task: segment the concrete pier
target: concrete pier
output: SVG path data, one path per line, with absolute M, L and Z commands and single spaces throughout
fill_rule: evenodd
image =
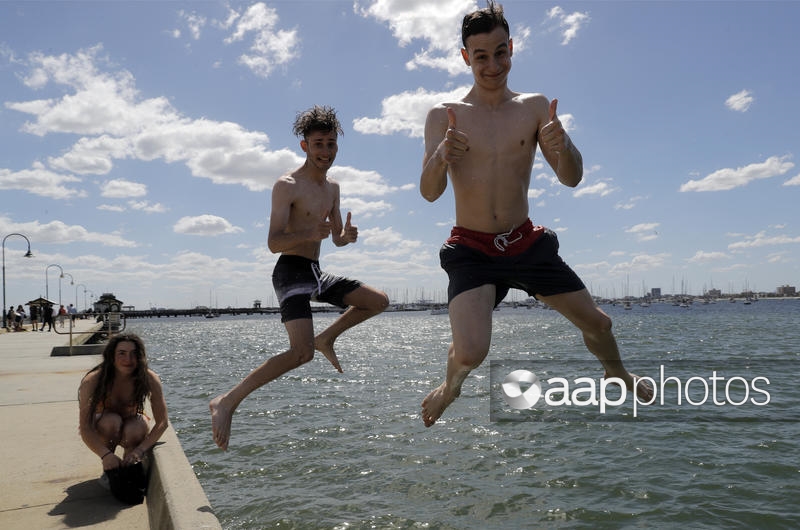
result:
M 96 481 L 102 473 L 101 461 L 83 444 L 78 432 L 78 386 L 83 375 L 100 361 L 100 355 L 70 355 L 63 352 L 70 343 L 69 329 L 69 321 L 63 328 L 55 328 L 60 333 L 34 331 L 14 332 L 0 331 L 0 481 L 0 528 L 14 530 L 83 528 L 144 529 L 221 529 L 220 525 L 181 447 L 174 430 L 170 426 L 154 449 L 149 492 L 145 504 L 129 507 L 119 502 Z M 74 331 L 99 330 L 99 325 L 90 320 L 76 320 Z M 84 342 L 91 334 L 75 334 L 72 345 Z M 57 346 L 62 353 L 50 355 Z

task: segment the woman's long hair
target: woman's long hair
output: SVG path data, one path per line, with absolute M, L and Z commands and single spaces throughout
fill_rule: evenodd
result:
M 102 355 L 103 361 L 86 374 L 99 371 L 99 379 L 90 399 L 89 414 L 93 416 L 99 404 L 103 403 L 113 386 L 116 373 L 114 365 L 116 347 L 121 342 L 131 342 L 135 345 L 137 365 L 133 375 L 134 381 L 134 392 L 133 401 L 139 414 L 143 413 L 145 400 L 150 394 L 148 379 L 148 366 L 146 352 L 143 341 L 138 335 L 131 333 L 123 333 L 112 336 L 107 343 Z

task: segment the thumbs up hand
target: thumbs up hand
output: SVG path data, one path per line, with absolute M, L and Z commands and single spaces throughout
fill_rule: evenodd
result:
M 444 139 L 440 145 L 442 152 L 442 157 L 447 164 L 461 160 L 466 152 L 469 151 L 468 136 L 463 132 L 457 129 L 456 124 L 456 114 L 453 108 L 447 106 L 446 110 L 448 119 L 448 127 L 445 133 Z
M 558 100 L 554 99 L 550 102 L 549 111 L 549 121 L 542 129 L 540 142 L 543 150 L 546 149 L 559 155 L 563 152 L 567 150 L 568 137 L 557 115 L 557 108 Z
M 341 233 L 341 237 L 345 242 L 350 243 L 355 243 L 357 239 L 358 235 L 358 227 L 351 224 L 352 212 L 347 212 L 346 220 Z

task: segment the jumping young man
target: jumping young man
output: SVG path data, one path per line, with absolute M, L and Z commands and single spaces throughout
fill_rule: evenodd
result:
M 516 93 L 506 86 L 514 48 L 502 6 L 490 1 L 488 7 L 465 15 L 462 25 L 462 57 L 475 79 L 471 90 L 460 100 L 438 104 L 429 111 L 425 127 L 425 149 L 420 184 L 421 195 L 432 203 L 445 192 L 449 175 L 455 199 L 456 225 L 440 251 L 440 263 L 449 276 L 448 298 L 452 336 L 444 382 L 423 399 L 421 413 L 425 425 L 430 428 L 460 393 L 465 377 L 482 363 L 489 351 L 492 328 L 492 312 L 511 288 L 522 289 L 561 313 L 581 331 L 587 348 L 601 361 L 607 376 L 621 379 L 630 391 L 635 387 L 640 398 L 649 400 L 653 390 L 643 382 L 638 382 L 624 369 L 612 330 L 612 321 L 596 304 L 578 276 L 560 259 L 556 234 L 546 228 L 533 225 L 529 217 L 528 189 L 537 145 L 562 184 L 573 188 L 581 182 L 583 173 L 582 158 L 557 117 L 557 99 L 550 101 L 542 94 Z
M 292 131 L 301 138 L 300 147 L 306 154 L 306 161 L 301 167 L 279 179 L 273 187 L 268 244 L 270 251 L 281 254 L 273 271 L 273 284 L 280 304 L 281 318 L 289 335 L 289 349 L 268 359 L 229 391 L 211 400 L 212 432 L 215 443 L 224 451 L 228 447 L 233 412 L 250 393 L 287 372 L 312 360 L 315 350 L 320 351 L 338 371 L 343 372 L 333 347 L 337 337 L 346 330 L 382 312 L 390 303 L 386 294 L 355 280 L 326 273 L 319 268 L 320 243 L 329 237 L 337 247 L 357 242 L 358 228 L 351 224 L 351 212 L 342 223 L 339 184 L 326 175 L 338 152 L 338 135 L 343 131 L 334 110 L 329 107 L 316 106 L 298 115 Z M 310 304 L 312 300 L 347 308 L 337 320 L 315 337 Z

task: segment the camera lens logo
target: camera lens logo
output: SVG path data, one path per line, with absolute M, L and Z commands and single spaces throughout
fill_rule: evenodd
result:
M 541 384 L 537 376 L 532 372 L 525 370 L 517 370 L 508 374 L 505 378 L 502 384 L 503 395 L 504 399 L 509 406 L 515 409 L 520 410 L 528 409 L 534 406 L 541 396 L 542 392 Z M 523 392 L 520 386 L 520 383 L 530 384 L 529 388 Z

